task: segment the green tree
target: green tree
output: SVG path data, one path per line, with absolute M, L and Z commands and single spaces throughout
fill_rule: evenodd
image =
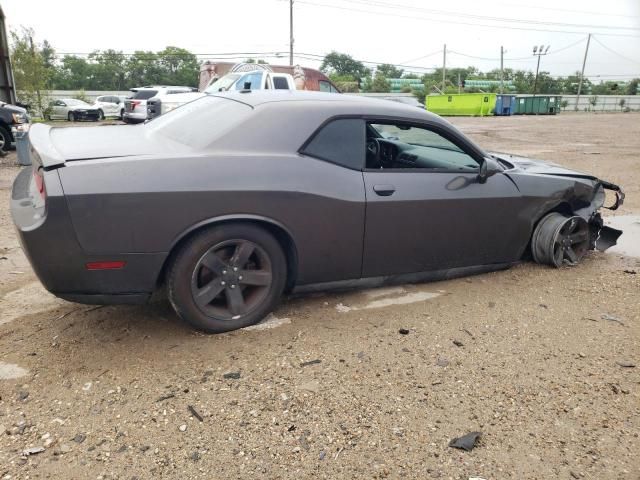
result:
M 376 73 L 374 77 L 367 77 L 364 84 L 363 89 L 365 92 L 376 93 L 389 93 L 391 88 L 389 83 L 385 77 L 380 73 Z
M 33 30 L 23 27 L 20 32 L 11 31 L 11 54 L 13 65 L 14 78 L 19 99 L 23 103 L 29 105 L 32 112 L 38 114 L 44 112 L 46 102 L 44 92 L 46 90 L 50 74 L 40 49 L 35 42 L 33 38 L 34 34 Z
M 158 56 L 154 52 L 148 51 L 135 51 L 126 61 L 127 78 L 126 87 L 131 88 L 145 85 L 158 84 L 162 82 L 163 70 L 159 64 Z
M 52 77 L 51 84 L 52 89 L 69 90 L 91 90 L 94 85 L 94 76 L 93 65 L 89 63 L 86 59 L 73 55 L 65 55 L 56 69 Z
M 349 55 L 340 53 L 335 51 L 333 51 L 328 54 L 324 58 L 320 68 L 321 71 L 331 76 L 336 75 L 341 76 L 350 77 L 352 81 L 359 81 L 360 79 L 369 75 L 369 69 L 365 67 L 363 63 L 354 59 Z
M 640 83 L 640 79 L 638 78 L 633 78 L 627 85 L 626 90 L 626 94 L 629 95 L 636 95 L 638 94 L 638 90 Z
M 381 64 L 376 67 L 376 75 L 379 74 L 386 78 L 401 78 L 405 70 L 397 68 L 393 65 L 389 64 Z
M 196 56 L 187 50 L 182 48 L 170 46 L 157 53 L 158 62 L 162 72 L 162 79 L 161 83 L 172 85 L 182 85 L 196 87 L 198 86 L 199 70 L 199 63 Z
M 126 59 L 122 52 L 110 49 L 103 51 L 95 51 L 89 55 L 89 61 L 91 65 L 94 81 L 92 85 L 92 89 L 97 90 L 124 90 L 126 83 Z
M 245 59 L 244 63 L 255 64 L 267 64 L 269 63 L 262 59 L 248 58 L 246 59 Z

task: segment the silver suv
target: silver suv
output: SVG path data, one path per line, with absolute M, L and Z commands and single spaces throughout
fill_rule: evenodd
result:
M 132 88 L 132 96 L 125 100 L 125 105 L 123 119 L 126 123 L 137 123 L 144 122 L 147 118 L 147 100 L 159 95 L 177 94 L 190 92 L 195 90 L 194 88 L 185 86 L 144 86 L 146 87 Z

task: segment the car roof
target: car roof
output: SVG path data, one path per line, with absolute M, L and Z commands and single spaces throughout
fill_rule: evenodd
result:
M 336 116 L 348 112 L 358 115 L 368 115 L 402 117 L 407 119 L 424 120 L 448 125 L 447 121 L 432 113 L 418 108 L 412 105 L 375 98 L 326 92 L 291 90 L 259 90 L 222 92 L 210 95 L 226 98 L 241 102 L 253 107 L 276 103 L 286 108 L 286 103 L 292 103 L 304 102 L 314 106 L 321 106 L 326 110 L 335 110 Z

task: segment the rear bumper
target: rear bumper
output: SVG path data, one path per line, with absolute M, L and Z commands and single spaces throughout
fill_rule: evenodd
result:
M 29 195 L 30 168 L 23 168 L 14 182 L 11 203 L 11 213 L 21 245 L 34 271 L 45 288 L 58 297 L 82 303 L 100 304 L 115 303 L 143 303 L 155 289 L 157 280 L 167 254 L 163 253 L 122 253 L 106 252 L 100 255 L 86 253 L 78 242 L 62 190 L 57 171 L 44 172 L 47 197 L 44 212 L 35 209 Z M 87 270 L 86 264 L 92 262 L 113 261 L 125 261 L 124 267 L 116 270 Z
M 141 113 L 135 112 L 127 112 L 125 111 L 123 115 L 124 119 L 129 121 L 132 123 L 140 123 L 146 120 L 147 119 L 147 115 L 146 111 Z

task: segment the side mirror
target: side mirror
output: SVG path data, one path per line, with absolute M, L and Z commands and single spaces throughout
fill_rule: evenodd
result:
M 490 157 L 485 157 L 483 162 L 480 166 L 478 177 L 478 182 L 482 184 L 486 182 L 488 178 L 503 171 L 500 165 L 497 161 Z

